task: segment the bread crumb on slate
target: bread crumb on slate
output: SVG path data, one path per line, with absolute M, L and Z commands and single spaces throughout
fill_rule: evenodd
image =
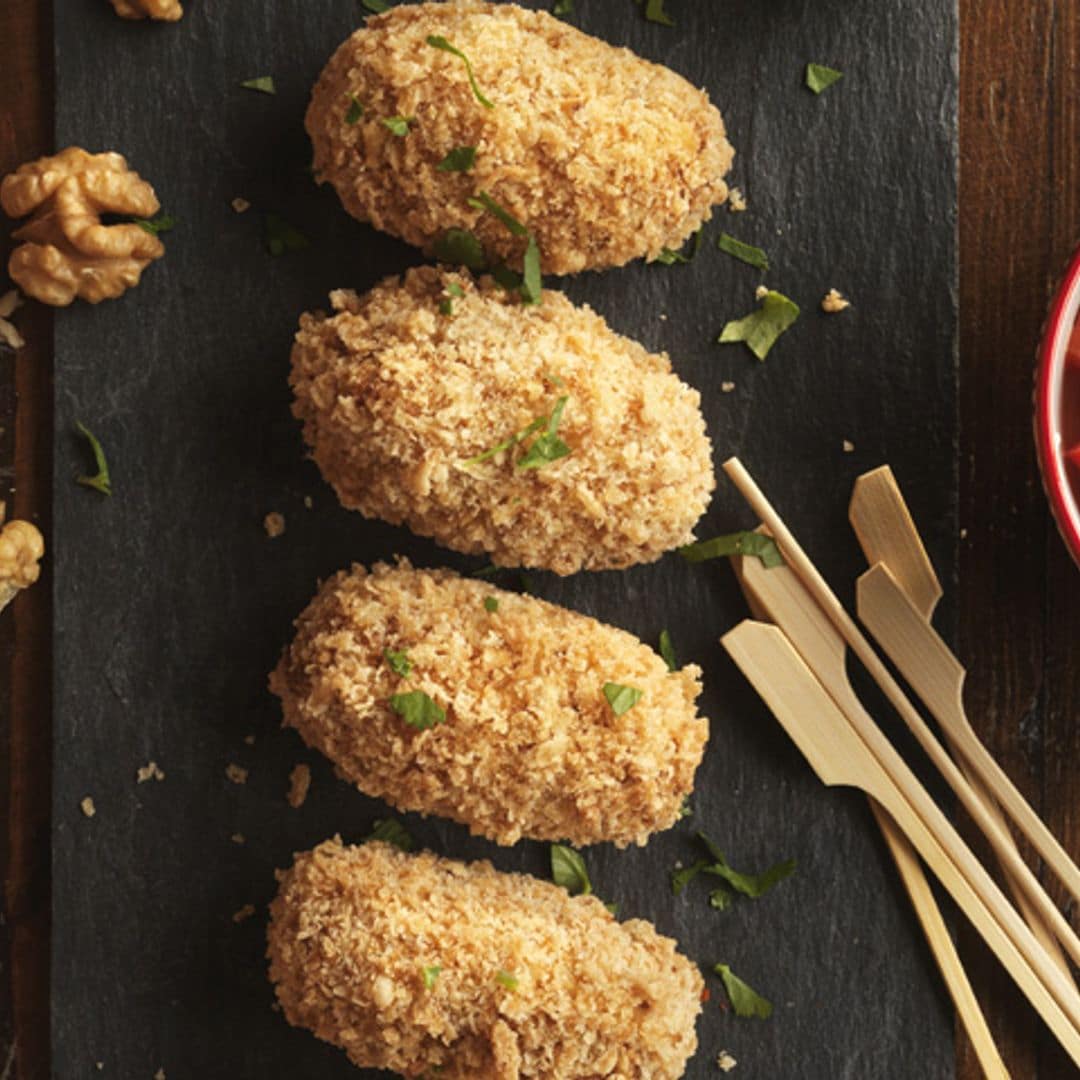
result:
M 234 833 L 230 838 L 232 843 L 239 845 L 243 845 L 246 841 L 245 836 L 241 833 Z
M 244 905 L 232 915 L 232 921 L 238 924 L 243 922 L 254 915 L 256 910 L 253 904 L 248 903 Z
M 279 537 L 285 533 L 286 529 L 285 517 L 280 512 L 270 512 L 265 516 L 263 524 L 266 533 L 271 539 Z
M 226 768 L 226 775 L 229 780 L 236 784 L 246 784 L 249 773 L 248 769 L 242 767 L 231 762 Z
M 759 285 L 755 291 L 755 297 L 759 300 L 764 299 L 768 295 L 769 289 L 764 285 Z
M 25 341 L 14 326 L 8 319 L 21 304 L 20 294 L 15 290 L 11 290 L 0 297 L 0 342 L 4 343 L 11 349 L 16 351 L 25 345 Z
M 729 194 L 729 211 L 734 213 L 747 211 L 747 203 L 743 192 L 738 188 L 731 188 Z
M 826 313 L 838 313 L 850 307 L 850 302 L 845 298 L 834 288 L 831 288 L 821 301 L 821 309 Z
M 153 1080 L 166 1080 L 166 1074 L 164 1068 L 159 1068 L 154 1075 Z
M 309 495 L 305 495 L 303 501 L 304 505 L 306 509 L 311 510 L 313 507 L 313 498 Z
M 141 784 L 150 780 L 163 781 L 165 778 L 165 774 L 160 768 L 155 761 L 150 761 L 144 766 L 137 769 L 137 783 Z
M 92 818 L 96 813 L 96 808 L 92 797 L 86 796 L 81 800 L 80 805 L 83 814 L 88 818 Z
M 237 196 L 231 202 L 232 209 L 238 214 L 243 214 L 251 207 L 251 203 L 243 197 Z
M 720 1070 L 726 1073 L 731 1071 L 737 1066 L 737 1061 L 727 1050 L 722 1050 L 718 1055 L 716 1064 Z
M 243 741 L 246 745 L 251 746 L 255 745 L 256 740 L 256 736 L 254 734 L 250 734 L 245 736 Z
M 855 448 L 854 443 L 849 440 L 845 439 L 843 442 L 843 449 L 844 453 L 850 453 L 854 452 Z
M 104 1069 L 104 1061 L 98 1061 L 94 1063 L 96 1068 L 99 1072 Z
M 311 772 L 309 766 L 301 763 L 296 765 L 290 775 L 290 786 L 287 798 L 289 805 L 295 809 L 302 806 L 307 797 L 311 781 Z
M 721 385 L 721 389 L 723 393 L 730 393 L 734 391 L 736 387 L 735 383 L 731 381 L 724 381 Z
M 961 528 L 959 532 L 959 538 L 962 540 L 966 540 L 968 535 L 968 528 Z

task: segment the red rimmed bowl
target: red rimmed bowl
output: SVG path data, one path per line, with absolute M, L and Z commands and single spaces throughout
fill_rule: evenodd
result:
M 1080 566 L 1080 253 L 1077 249 L 1051 307 L 1040 349 L 1035 399 L 1035 432 L 1044 486 L 1058 527 L 1074 559 Z

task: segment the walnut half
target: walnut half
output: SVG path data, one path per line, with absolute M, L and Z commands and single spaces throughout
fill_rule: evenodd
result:
M 148 219 L 160 209 L 153 187 L 128 168 L 126 160 L 117 153 L 90 154 L 75 146 L 56 155 L 25 164 L 0 182 L 0 205 L 10 217 L 33 216 L 12 235 L 23 243 L 12 252 L 8 267 L 11 278 L 29 295 L 52 306 L 67 306 L 78 296 L 92 303 L 119 296 L 128 288 L 137 284 L 146 265 L 165 253 L 159 238 L 134 223 L 102 224 L 103 213 Z
M 13 599 L 17 592 L 32 585 L 38 578 L 40 572 L 39 561 L 44 553 L 44 543 L 41 533 L 33 524 L 22 520 L 12 520 L 0 530 L 0 612 Z
M 158 20 L 175 21 L 181 18 L 183 14 L 183 9 L 179 0 L 110 0 L 117 14 L 124 18 L 131 19 L 142 19 L 147 17 Z

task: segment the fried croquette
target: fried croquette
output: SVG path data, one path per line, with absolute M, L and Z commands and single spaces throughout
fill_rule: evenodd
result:
M 355 1065 L 393 1070 L 406 1077 L 438 1076 L 444 1080 L 676 1080 L 696 1048 L 695 1023 L 704 982 L 696 967 L 645 920 L 618 922 L 594 896 L 571 897 L 563 888 L 528 876 L 498 872 L 487 862 L 466 864 L 427 853 L 409 855 L 380 842 L 348 848 L 335 839 L 296 857 L 293 867 L 281 873 L 268 930 L 270 977 L 287 1021 L 344 1050 Z
M 468 273 L 422 267 L 385 281 L 363 297 L 347 290 L 330 294 L 336 315 L 303 315 L 292 353 L 293 412 L 301 419 L 312 456 L 344 505 L 427 536 L 460 553 L 488 553 L 496 564 L 548 569 L 560 574 L 644 564 L 693 539 L 693 527 L 708 505 L 715 481 L 699 394 L 671 372 L 669 360 L 614 332 L 588 307 L 575 307 L 563 294 L 545 290 L 541 306 L 523 305 L 488 277 L 475 282 Z
M 342 778 L 399 809 L 446 817 L 468 826 L 471 832 L 509 846 L 522 837 L 579 844 L 612 841 L 618 846 L 640 843 L 677 822 L 708 738 L 708 722 L 696 714 L 701 672 L 693 665 L 672 673 L 657 654 L 630 634 L 539 599 L 506 591 L 447 570 L 418 570 L 403 562 L 341 572 L 327 581 L 296 622 L 296 634 L 270 678 L 270 689 L 282 699 L 284 722 L 333 762 Z M 607 684 L 631 691 L 609 702 Z M 640 699 L 619 714 L 636 690 Z
M 734 159 L 721 116 L 706 95 L 671 70 L 604 43 L 543 12 L 472 0 L 399 6 L 371 20 L 341 45 L 317 81 L 306 117 L 317 178 L 333 184 L 348 213 L 431 253 L 448 228 L 471 229 L 490 255 L 516 263 L 525 249 L 525 238 L 513 235 L 497 218 L 467 200 L 484 191 L 528 229 L 539 244 L 544 271 L 559 274 L 618 266 L 639 257 L 655 260 L 665 248 L 677 249 L 729 194 L 724 178 Z M 431 42 L 433 37 L 452 47 L 452 52 Z

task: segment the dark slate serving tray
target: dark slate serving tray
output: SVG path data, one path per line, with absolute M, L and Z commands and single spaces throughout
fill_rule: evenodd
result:
M 331 52 L 363 17 L 357 0 L 193 0 L 179 25 L 125 24 L 103 0 L 56 0 L 57 145 L 122 150 L 180 222 L 140 287 L 120 301 L 62 311 L 56 322 L 53 1076 L 87 1076 L 184 1078 L 357 1077 L 343 1055 L 282 1021 L 264 974 L 264 909 L 291 854 L 336 832 L 357 841 L 386 810 L 334 778 L 328 765 L 280 725 L 265 678 L 318 579 L 349 563 L 406 554 L 421 565 L 482 566 L 340 508 L 304 455 L 285 380 L 296 318 L 340 285 L 362 288 L 419 260 L 416 252 L 347 218 L 332 193 L 311 183 L 302 118 L 310 86 Z M 707 88 L 726 116 L 750 213 L 718 216 L 695 263 L 671 268 L 639 265 L 564 282 L 573 298 L 593 304 L 619 330 L 672 354 L 678 373 L 701 390 L 718 461 L 738 452 L 845 597 L 861 564 L 844 515 L 854 475 L 888 460 L 898 473 L 945 583 L 954 576 L 956 520 L 955 213 L 956 21 L 953 0 L 708 0 L 669 0 L 674 30 L 645 22 L 632 0 L 577 0 L 579 27 L 671 66 Z M 630 917 L 647 917 L 704 965 L 724 960 L 777 1005 L 770 1022 L 741 1020 L 721 1010 L 715 980 L 688 1077 L 713 1077 L 722 1047 L 739 1059 L 737 1077 L 823 1080 L 952 1076 L 952 1016 L 925 946 L 861 797 L 824 789 L 716 643 L 745 613 L 727 565 L 690 566 L 672 555 L 653 567 L 564 579 L 532 574 L 537 594 L 629 629 L 649 641 L 670 626 L 681 658 L 703 665 L 712 735 L 688 822 L 628 853 L 601 846 L 586 852 L 597 890 Z M 667 885 L 671 866 L 693 856 L 692 830 L 704 827 L 741 868 L 796 857 L 799 873 L 764 899 L 718 914 L 695 887 L 676 900 Z M 774 266 L 767 281 L 802 303 L 805 314 L 763 365 L 741 347 L 713 344 L 724 321 L 749 312 L 761 275 L 712 247 L 720 228 L 767 248 Z M 547 848 L 530 842 L 503 851 L 441 821 L 408 818 L 409 829 L 434 850 L 546 874 Z M 71 431 L 77 418 L 101 436 L 112 465 L 115 494 L 108 500 L 72 483 L 87 455 Z M 312 239 L 310 250 L 271 259 L 262 244 L 260 210 L 278 211 Z M 699 536 L 753 524 L 736 493 L 722 481 Z M 844 81 L 817 98 L 801 84 L 809 60 L 843 68 Z M 309 761 L 315 778 L 307 804 L 295 811 L 284 802 L 290 769 Z M 851 311 L 828 318 L 816 306 L 831 285 L 853 297 Z M 273 509 L 287 516 L 287 534 L 269 541 L 261 521 Z M 273 74 L 274 98 L 238 88 L 242 79 Z M 167 779 L 136 785 L 135 770 L 153 758 Z M 225 779 L 230 762 L 251 770 L 246 786 Z M 238 216 L 228 204 L 240 194 L 257 208 Z M 251 902 L 257 915 L 237 925 L 230 916 Z M 79 811 L 85 794 L 97 804 L 92 820 Z

